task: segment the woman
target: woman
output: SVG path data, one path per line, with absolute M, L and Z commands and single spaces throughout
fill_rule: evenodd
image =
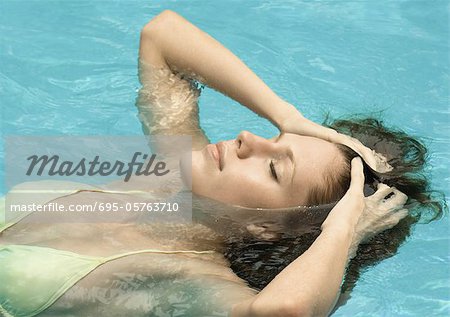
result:
M 219 44 L 175 13 L 166 10 L 147 25 L 141 35 L 140 60 L 140 78 L 143 85 L 138 104 L 145 132 L 153 134 L 192 134 L 193 141 L 192 192 L 226 203 L 245 207 L 274 208 L 333 202 L 340 198 L 321 226 L 321 233 L 309 249 L 284 269 L 259 294 L 230 270 L 228 261 L 223 256 L 224 246 L 222 237 L 202 224 L 161 226 L 141 224 L 32 224 L 19 222 L 0 227 L 0 263 L 3 269 L 0 275 L 0 312 L 7 316 L 90 316 L 94 315 L 121 316 L 163 316 L 167 315 L 198 316 L 321 316 L 329 314 L 335 303 L 348 260 L 353 257 L 359 244 L 375 234 L 393 226 L 407 214 L 403 207 L 407 197 L 397 190 L 381 184 L 372 196 L 363 198 L 364 176 L 362 162 L 348 147 L 358 153 L 373 170 L 385 172 L 391 169 L 384 159 L 355 140 L 305 120 L 293 107 L 280 99 L 239 60 Z M 237 139 L 210 146 L 198 125 L 197 92 L 192 82 L 182 78 L 194 78 L 225 93 L 275 123 L 283 133 L 275 139 L 265 140 L 245 131 Z M 64 204 L 83 201 L 140 200 L 136 197 L 91 190 L 78 191 L 69 186 L 70 195 L 45 198 Z M 256 236 L 260 229 L 250 228 Z

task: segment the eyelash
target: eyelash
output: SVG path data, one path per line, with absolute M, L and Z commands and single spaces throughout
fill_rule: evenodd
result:
M 277 175 L 273 161 L 274 160 L 271 160 L 269 165 L 272 177 L 278 182 L 278 175 Z

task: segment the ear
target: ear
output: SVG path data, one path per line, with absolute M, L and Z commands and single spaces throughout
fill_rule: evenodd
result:
M 281 229 L 279 225 L 274 223 L 260 223 L 258 224 L 250 224 L 246 226 L 247 231 L 253 236 L 258 239 L 263 240 L 270 241 L 279 240 L 281 236 Z

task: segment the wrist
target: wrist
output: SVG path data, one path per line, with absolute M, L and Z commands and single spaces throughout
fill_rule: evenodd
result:
M 338 237 L 343 237 L 349 239 L 349 241 L 353 241 L 354 240 L 355 230 L 354 226 L 349 223 L 345 222 L 341 222 L 337 223 L 338 222 L 330 223 L 324 222 L 321 227 L 322 234 L 324 233 L 328 235 L 332 235 Z
M 344 135 L 335 130 L 330 128 L 329 134 L 330 136 L 330 142 L 341 144 L 343 143 Z
M 349 259 L 350 260 L 355 257 L 360 244 L 363 242 L 363 236 L 357 232 L 354 232 L 349 249 L 348 257 Z
M 277 109 L 279 114 L 277 119 L 274 123 L 281 132 L 285 132 L 294 133 L 296 126 L 300 125 L 302 120 L 306 120 L 305 119 L 302 114 L 298 111 L 296 107 L 289 103 L 283 100 L 281 100 L 279 105 L 277 105 Z

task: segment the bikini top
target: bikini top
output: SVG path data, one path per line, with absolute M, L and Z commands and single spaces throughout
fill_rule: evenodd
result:
M 71 252 L 44 247 L 21 245 L 0 245 L 0 315 L 7 317 L 30 317 L 39 314 L 50 306 L 69 289 L 76 283 L 98 267 L 108 262 L 131 255 L 147 253 L 170 254 L 188 253 L 193 254 L 212 254 L 216 251 L 201 251 L 179 250 L 168 251 L 149 249 L 129 252 L 107 257 L 86 256 Z M 37 193 L 37 199 L 33 200 L 37 204 L 43 204 L 60 197 L 70 195 L 80 191 L 93 190 L 111 193 L 91 186 L 87 186 L 83 184 L 67 182 L 58 182 L 59 191 L 49 191 L 41 190 L 37 192 L 33 189 L 37 183 L 41 187 L 48 182 L 34 182 L 32 183 L 25 183 L 15 187 L 7 195 L 8 199 L 18 193 L 22 194 L 20 203 L 24 203 L 22 195 L 28 191 L 30 194 L 28 199 L 32 200 L 32 193 Z M 0 233 L 12 226 L 31 213 L 29 212 L 22 213 L 6 224 L 5 219 L 5 196 L 0 203 Z M 79 190 L 82 184 L 83 189 Z

